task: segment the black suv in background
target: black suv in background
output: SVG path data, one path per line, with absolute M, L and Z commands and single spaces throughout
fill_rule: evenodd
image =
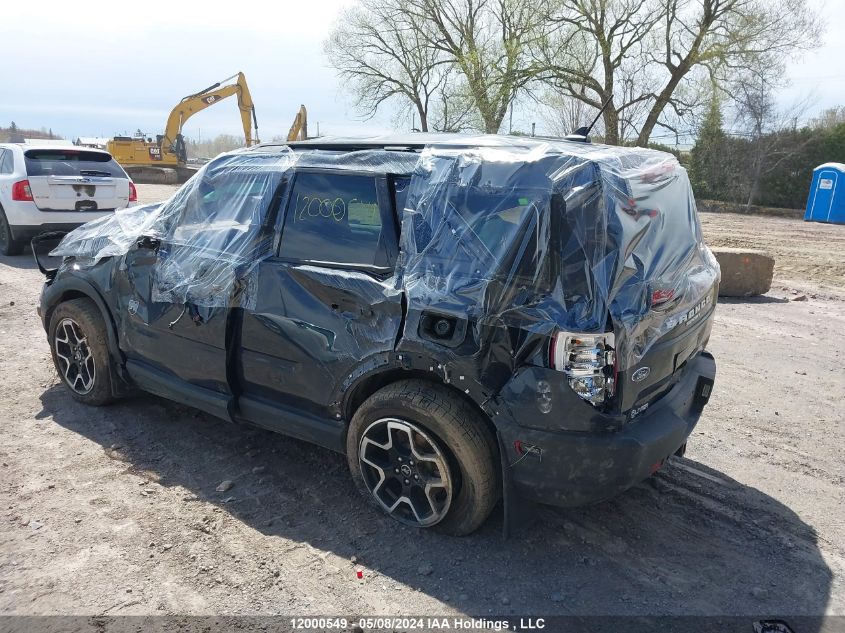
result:
M 503 494 L 560 505 L 586 504 L 608 498 L 645 479 L 684 445 L 711 393 L 716 363 L 706 351 L 718 290 L 719 268 L 703 241 L 687 175 L 672 156 L 649 150 L 498 136 L 413 135 L 365 140 L 320 139 L 282 146 L 266 145 L 216 157 L 165 203 L 121 211 L 69 233 L 52 253 L 65 257 L 59 269 L 48 270 L 39 308 L 57 370 L 76 400 L 103 406 L 134 387 L 194 406 L 229 421 L 250 423 L 346 453 L 353 480 L 374 505 L 403 523 L 466 535 L 480 526 Z

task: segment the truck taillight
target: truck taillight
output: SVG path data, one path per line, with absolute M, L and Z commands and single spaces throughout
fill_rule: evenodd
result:
M 570 386 L 577 395 L 594 405 L 601 404 L 614 393 L 616 377 L 616 358 L 613 333 L 594 334 L 565 332 L 561 331 L 554 335 L 550 348 L 550 364 L 553 369 L 563 372 L 567 376 Z
M 12 185 L 12 200 L 17 201 L 33 201 L 33 198 L 29 181 L 27 180 L 23 180 L 17 182 Z
M 135 186 L 133 182 L 129 181 L 129 197 L 128 201 L 131 202 L 137 202 L 137 191 Z

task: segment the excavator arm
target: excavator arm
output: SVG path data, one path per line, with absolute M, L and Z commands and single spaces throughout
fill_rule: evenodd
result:
M 259 142 L 258 136 L 258 127 L 254 104 L 243 73 L 238 73 L 197 93 L 184 97 L 177 106 L 173 108 L 168 118 L 164 134 L 159 141 L 162 152 L 168 152 L 176 155 L 180 163 L 184 163 L 187 159 L 185 143 L 181 132 L 184 125 L 189 118 L 198 112 L 232 95 L 237 95 L 238 107 L 240 111 L 246 144 L 247 147 Z M 235 83 L 225 83 L 236 78 Z M 254 139 L 252 133 L 253 125 L 255 132 Z
M 287 140 L 289 142 L 301 140 L 307 140 L 308 136 L 307 123 L 307 111 L 304 105 L 301 106 L 288 133 Z

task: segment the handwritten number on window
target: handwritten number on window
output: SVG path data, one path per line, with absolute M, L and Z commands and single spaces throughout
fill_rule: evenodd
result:
M 303 221 L 313 218 L 331 219 L 337 222 L 342 222 L 346 217 L 349 206 L 360 202 L 356 197 L 348 200 L 339 197 L 333 198 L 320 198 L 307 195 L 303 195 L 298 193 L 296 197 L 294 215 L 295 221 Z

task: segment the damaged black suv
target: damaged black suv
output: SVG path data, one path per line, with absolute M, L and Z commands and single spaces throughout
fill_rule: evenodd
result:
M 503 495 L 507 510 L 519 498 L 566 506 L 605 500 L 646 478 L 684 446 L 711 393 L 716 363 L 706 350 L 718 291 L 719 267 L 704 244 L 687 175 L 672 156 L 650 150 L 497 136 L 414 135 L 363 140 L 321 139 L 285 145 L 264 145 L 215 158 L 165 203 L 124 210 L 71 231 L 50 254 L 64 257 L 58 268 L 41 267 L 48 275 L 39 308 L 57 370 L 74 399 L 100 406 L 137 388 L 190 405 L 234 423 L 250 423 L 346 453 L 353 480 L 374 505 L 403 523 L 462 535 L 480 526 Z M 37 254 L 49 239 L 34 242 Z

